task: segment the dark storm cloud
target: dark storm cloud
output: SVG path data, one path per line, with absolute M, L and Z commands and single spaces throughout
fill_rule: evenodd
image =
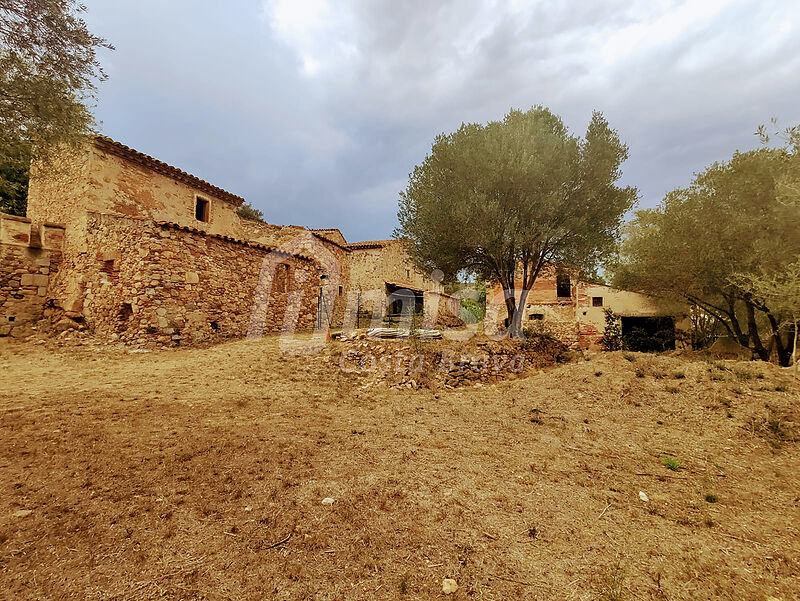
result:
M 425 2 L 276 0 L 229 3 L 186 1 L 121 3 L 96 0 L 88 2 L 91 27 L 118 47 L 104 58 L 111 78 L 103 84 L 97 113 L 106 134 L 247 197 L 273 222 L 341 228 L 350 240 L 388 237 L 395 225 L 397 195 L 414 165 L 424 157 L 436 133 L 453 130 L 463 121 L 499 119 L 510 108 L 544 104 L 560 114 L 575 133 L 583 132 L 594 108 L 602 111 L 632 149 L 625 167 L 625 182 L 640 187 L 643 206 L 652 206 L 670 189 L 688 182 L 692 173 L 738 149 L 755 147 L 754 127 L 774 115 L 788 125 L 800 121 L 800 9 L 790 2 L 738 0 L 550 2 Z

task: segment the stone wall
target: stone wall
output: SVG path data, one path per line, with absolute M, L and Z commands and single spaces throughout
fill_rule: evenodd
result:
M 28 216 L 35 222 L 47 221 L 66 224 L 75 233 L 78 244 L 83 239 L 78 230 L 88 211 L 120 216 L 172 222 L 217 234 L 242 237 L 241 221 L 236 210 L 242 199 L 178 169 L 113 141 L 103 138 L 94 138 L 78 150 L 65 150 L 45 167 L 34 163 L 32 168 L 28 202 Z M 210 202 L 208 223 L 195 219 L 195 201 L 198 196 Z
M 264 245 L 250 244 L 174 225 L 89 212 L 87 226 L 87 251 L 81 260 L 65 268 L 56 289 L 80 279 L 83 294 L 81 311 L 89 328 L 104 337 L 138 343 L 189 344 L 225 337 L 244 337 L 248 332 L 257 292 L 263 304 L 264 332 L 280 332 L 288 304 L 296 308 L 296 325 L 299 330 L 310 330 L 315 326 L 320 285 L 319 270 L 313 261 L 295 256 L 274 253 Z
M 34 225 L 27 219 L 0 213 L 0 336 L 20 336 L 28 334 L 32 326 L 44 317 L 49 296 L 48 292 L 50 280 L 58 271 L 61 260 L 61 248 L 64 231 L 62 227 L 50 224 Z
M 429 274 L 422 273 L 409 258 L 401 240 L 387 240 L 383 241 L 358 243 L 349 245 L 350 251 L 350 271 L 351 287 L 362 291 L 373 290 L 385 290 L 385 283 L 390 283 L 398 286 L 420 291 L 433 290 L 441 290 L 440 286 L 431 279 Z

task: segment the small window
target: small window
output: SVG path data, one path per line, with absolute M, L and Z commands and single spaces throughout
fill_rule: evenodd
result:
M 592 297 L 592 306 L 595 307 L 602 307 L 603 305 L 603 297 Z
M 410 269 L 406 269 L 406 277 L 409 278 L 410 278 Z
M 340 297 L 343 293 L 343 286 L 340 285 L 338 288 L 338 294 Z
M 209 211 L 210 205 L 209 201 L 198 196 L 196 199 L 195 213 L 195 217 L 197 221 L 206 222 L 206 224 L 209 220 Z
M 571 298 L 571 283 L 569 275 L 565 274 L 558 274 L 557 277 L 557 296 L 560 298 Z
M 532 313 L 534 314 L 529 314 L 529 320 L 535 320 L 539 321 L 544 320 L 544 314 L 538 313 Z

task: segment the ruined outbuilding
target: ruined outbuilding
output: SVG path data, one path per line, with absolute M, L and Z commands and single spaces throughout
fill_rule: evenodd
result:
M 547 265 L 537 278 L 522 308 L 523 327 L 551 334 L 573 347 L 585 349 L 597 347 L 605 332 L 608 311 L 617 319 L 623 335 L 636 328 L 646 331 L 653 329 L 671 330 L 673 334 L 671 344 L 673 348 L 681 333 L 689 328 L 688 306 L 640 293 L 620 289 L 583 279 L 578 271 L 566 269 L 556 265 Z M 496 311 L 495 318 L 508 324 L 508 315 L 504 301 L 504 291 L 498 283 L 489 290 L 490 305 Z M 520 298 L 521 288 L 515 290 L 516 299 Z

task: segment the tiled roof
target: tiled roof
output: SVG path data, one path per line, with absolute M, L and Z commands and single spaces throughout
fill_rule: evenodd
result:
M 174 222 L 160 221 L 156 223 L 162 228 L 179 230 L 202 235 L 210 238 L 214 238 L 227 241 L 239 245 L 269 251 L 288 256 L 292 256 L 309 261 L 313 261 L 313 258 L 303 254 L 286 252 L 272 246 L 257 242 L 244 240 L 227 235 L 211 233 L 203 229 L 179 224 Z
M 244 202 L 244 198 L 231 193 L 184 171 L 138 151 L 105 136 L 94 136 L 94 142 L 97 147 L 105 151 L 116 155 L 180 182 L 184 183 L 196 189 L 207 193 L 215 197 L 239 206 Z
M 392 243 L 398 242 L 398 240 L 376 240 L 372 241 L 365 241 L 354 243 L 348 244 L 348 249 L 361 249 L 382 248 Z

